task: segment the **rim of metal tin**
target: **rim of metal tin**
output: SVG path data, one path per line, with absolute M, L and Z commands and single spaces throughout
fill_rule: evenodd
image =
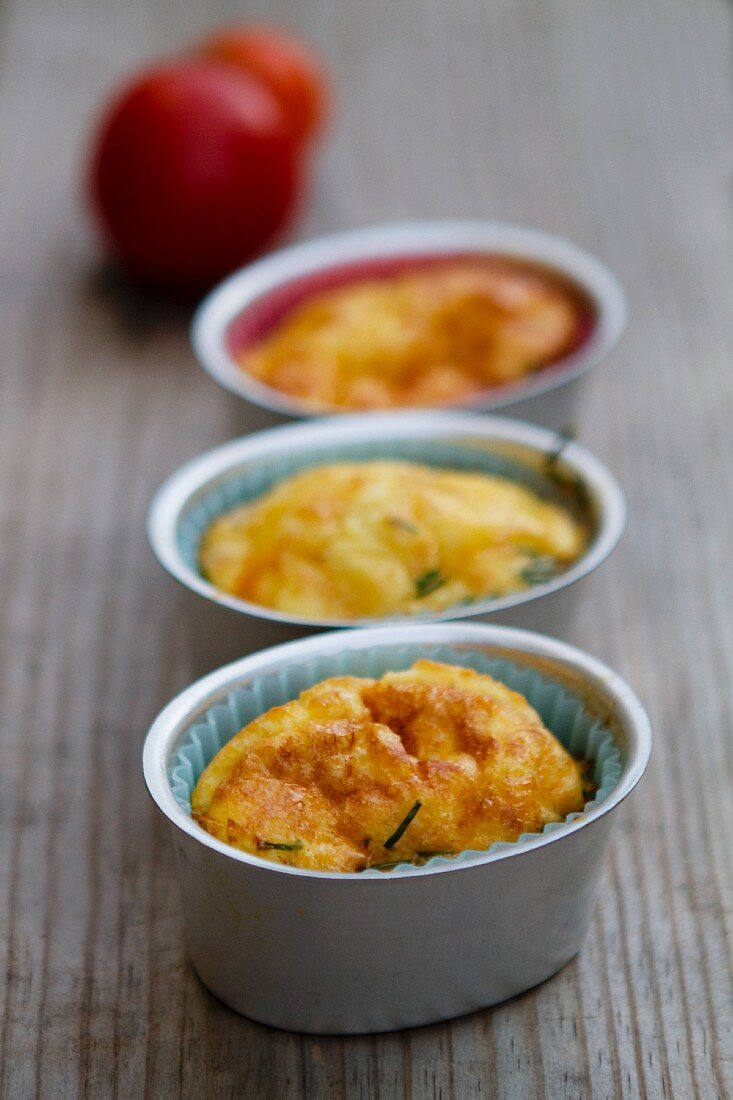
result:
M 228 349 L 226 337 L 231 322 L 258 299 L 296 278 L 360 260 L 457 252 L 497 253 L 545 264 L 576 283 L 592 301 L 597 314 L 595 324 L 587 340 L 575 352 L 522 381 L 453 402 L 441 407 L 487 412 L 547 393 L 581 376 L 607 356 L 620 339 L 626 327 L 628 312 L 626 297 L 618 280 L 602 262 L 567 239 L 538 230 L 496 221 L 439 219 L 378 225 L 322 237 L 279 250 L 229 276 L 205 298 L 196 311 L 191 326 L 191 343 L 201 366 L 219 385 L 256 405 L 292 418 L 310 418 L 321 414 L 254 378 L 241 368 Z
M 149 791 L 157 806 L 173 825 L 218 854 L 257 871 L 333 881 L 370 883 L 405 883 L 427 875 L 459 873 L 505 859 L 515 859 L 560 842 L 612 811 L 630 794 L 645 772 L 651 750 L 651 729 L 646 711 L 633 691 L 618 674 L 597 659 L 568 644 L 542 634 L 505 627 L 480 624 L 443 624 L 432 629 L 428 640 L 423 627 L 382 627 L 357 631 L 336 631 L 283 644 L 240 659 L 207 675 L 176 696 L 156 718 L 146 738 L 143 751 L 143 774 Z M 270 863 L 218 841 L 194 822 L 177 803 L 168 778 L 168 763 L 183 731 L 232 690 L 264 672 L 275 672 L 302 659 L 341 654 L 345 649 L 354 650 L 423 642 L 428 645 L 448 644 L 495 650 L 498 654 L 521 663 L 523 657 L 548 660 L 581 680 L 584 687 L 609 706 L 615 725 L 623 731 L 625 762 L 616 788 L 601 805 L 551 832 L 498 851 L 482 854 L 457 864 L 419 867 L 406 876 L 366 876 L 352 872 L 323 872 Z
M 626 511 L 622 489 L 604 465 L 582 446 L 565 440 L 556 432 L 520 421 L 455 412 L 389 413 L 367 416 L 356 414 L 276 427 L 226 443 L 190 461 L 167 479 L 155 494 L 148 511 L 148 540 L 158 561 L 171 576 L 188 589 L 213 603 L 256 618 L 312 629 L 337 629 L 459 620 L 505 611 L 564 589 L 598 568 L 615 548 L 624 530 Z M 220 591 L 187 563 L 179 552 L 176 534 L 181 515 L 193 497 L 244 461 L 265 460 L 311 446 L 323 450 L 329 445 L 395 440 L 434 439 L 443 436 L 454 445 L 470 445 L 471 439 L 521 445 L 540 455 L 550 456 L 562 445 L 562 464 L 586 484 L 597 510 L 597 531 L 589 548 L 571 567 L 551 580 L 499 599 L 488 599 L 434 613 L 377 619 L 314 619 L 280 612 Z

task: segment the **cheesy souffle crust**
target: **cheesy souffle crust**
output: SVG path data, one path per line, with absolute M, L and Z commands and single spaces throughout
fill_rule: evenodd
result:
M 365 279 L 312 295 L 286 315 L 270 333 L 240 355 L 240 366 L 255 378 L 317 410 L 362 409 L 433 406 L 470 397 L 488 389 L 516 381 L 564 355 L 577 341 L 586 312 L 577 294 L 550 273 L 497 257 L 480 260 L 458 260 L 388 277 Z
M 311 468 L 280 483 L 261 498 L 218 517 L 205 532 L 198 553 L 203 575 L 220 589 L 244 599 L 289 614 L 323 620 L 352 619 L 438 612 L 459 604 L 520 591 L 562 572 L 585 550 L 586 530 L 566 508 L 545 500 L 526 487 L 508 479 L 479 472 L 440 469 L 408 462 L 384 460 L 359 463 L 340 463 Z
M 467 849 L 484 850 L 497 841 L 513 841 L 584 808 L 584 765 L 570 756 L 523 697 L 488 675 L 460 667 L 421 659 L 406 671 L 388 673 L 378 680 L 348 676 L 328 679 L 303 692 L 298 699 L 270 710 L 248 725 L 218 752 L 201 776 L 192 796 L 193 817 L 209 834 L 238 849 L 281 864 L 324 871 L 353 872 L 371 868 L 389 870 L 400 862 L 422 863 L 436 855 L 453 856 Z

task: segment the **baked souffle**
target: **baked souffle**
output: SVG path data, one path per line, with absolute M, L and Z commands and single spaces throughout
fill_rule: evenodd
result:
M 588 792 L 584 765 L 565 750 L 524 697 L 491 676 L 450 664 L 419 659 L 412 668 L 375 679 L 346 676 L 327 679 L 303 692 L 298 699 L 272 709 L 250 723 L 219 751 L 202 774 L 192 795 L 192 816 L 209 834 L 237 849 L 279 864 L 328 872 L 359 872 L 371 868 L 387 871 L 402 862 L 421 864 L 436 856 L 452 857 L 465 850 L 484 850 L 497 841 L 512 841 L 583 809 Z
M 217 517 L 205 531 L 198 550 L 201 573 L 217 588 L 250 602 L 296 616 L 327 621 L 435 613 L 463 604 L 507 595 L 549 580 L 565 570 L 584 552 L 588 531 L 567 506 L 544 499 L 531 489 L 508 478 L 478 472 L 435 468 L 410 462 L 385 460 L 356 463 L 340 463 L 311 468 L 283 481 L 260 498 Z
M 579 343 L 587 312 L 576 290 L 549 271 L 499 257 L 455 259 L 380 278 L 366 278 L 313 294 L 286 314 L 269 333 L 239 354 L 240 367 L 253 377 L 317 411 L 432 406 L 458 401 L 518 380 L 559 359 Z

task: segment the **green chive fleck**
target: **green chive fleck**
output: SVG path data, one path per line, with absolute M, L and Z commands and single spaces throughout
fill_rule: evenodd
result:
M 415 588 L 416 598 L 421 599 L 432 593 L 446 584 L 447 580 L 438 569 L 433 569 L 426 572 L 415 580 Z
M 274 842 L 257 839 L 256 846 L 258 850 L 296 851 L 303 849 L 303 843 L 300 839 L 293 842 Z
M 587 510 L 591 503 L 591 499 L 586 483 L 577 475 L 566 470 L 560 468 L 559 461 L 568 445 L 578 435 L 573 425 L 568 425 L 558 433 L 559 443 L 555 450 L 547 455 L 545 461 L 545 473 L 554 483 L 556 488 L 568 501 L 573 508 L 582 512 Z
M 418 799 L 415 803 L 395 831 L 384 844 L 385 849 L 392 849 L 399 841 L 409 826 L 423 804 Z
M 536 556 L 529 561 L 521 570 L 520 575 L 522 581 L 529 585 L 535 585 L 544 583 L 556 576 L 559 570 L 559 564 L 556 558 L 549 556 Z
M 413 524 L 399 516 L 389 516 L 389 522 L 395 527 L 407 533 L 415 535 L 418 534 L 418 529 Z
M 554 451 L 547 455 L 546 462 L 546 467 L 549 472 L 554 468 L 567 446 L 577 437 L 577 430 L 574 425 L 568 424 L 563 427 L 558 434 L 559 442 Z

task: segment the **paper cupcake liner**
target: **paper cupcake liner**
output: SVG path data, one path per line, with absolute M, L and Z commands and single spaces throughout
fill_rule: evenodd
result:
M 380 440 L 311 448 L 261 460 L 250 460 L 244 467 L 234 468 L 200 490 L 191 500 L 180 518 L 176 534 L 177 546 L 180 555 L 191 569 L 198 571 L 199 547 L 204 533 L 215 519 L 226 512 L 260 497 L 280 482 L 304 470 L 329 463 L 390 459 L 405 460 L 440 468 L 467 470 L 502 476 L 526 486 L 543 498 L 561 504 L 563 500 L 555 483 L 535 468 L 494 451 L 476 447 L 443 444 L 434 440 L 415 439 L 411 440 Z
M 583 701 L 563 686 L 536 671 L 503 658 L 490 657 L 481 651 L 457 649 L 453 647 L 399 644 L 362 651 L 347 650 L 337 657 L 323 655 L 255 678 L 245 686 L 230 692 L 225 701 L 210 708 L 203 718 L 185 730 L 169 763 L 169 778 L 173 792 L 181 808 L 190 815 L 192 793 L 204 769 L 223 745 L 245 726 L 269 709 L 294 699 L 305 689 L 329 677 L 348 675 L 378 678 L 387 672 L 407 669 L 420 657 L 470 667 L 481 673 L 488 673 L 525 697 L 538 712 L 546 726 L 575 758 L 592 761 L 596 793 L 581 812 L 569 814 L 564 821 L 546 824 L 542 832 L 546 834 L 564 826 L 605 801 L 616 786 L 622 772 L 622 755 L 610 729 L 589 713 Z M 486 852 L 467 850 L 454 857 L 434 857 L 425 865 L 461 863 Z M 542 834 L 526 833 L 513 842 L 497 841 L 486 850 L 492 852 L 520 845 Z M 417 869 L 412 864 L 398 864 L 389 874 L 411 874 Z M 383 871 L 368 870 L 361 873 L 368 876 L 382 875 Z

